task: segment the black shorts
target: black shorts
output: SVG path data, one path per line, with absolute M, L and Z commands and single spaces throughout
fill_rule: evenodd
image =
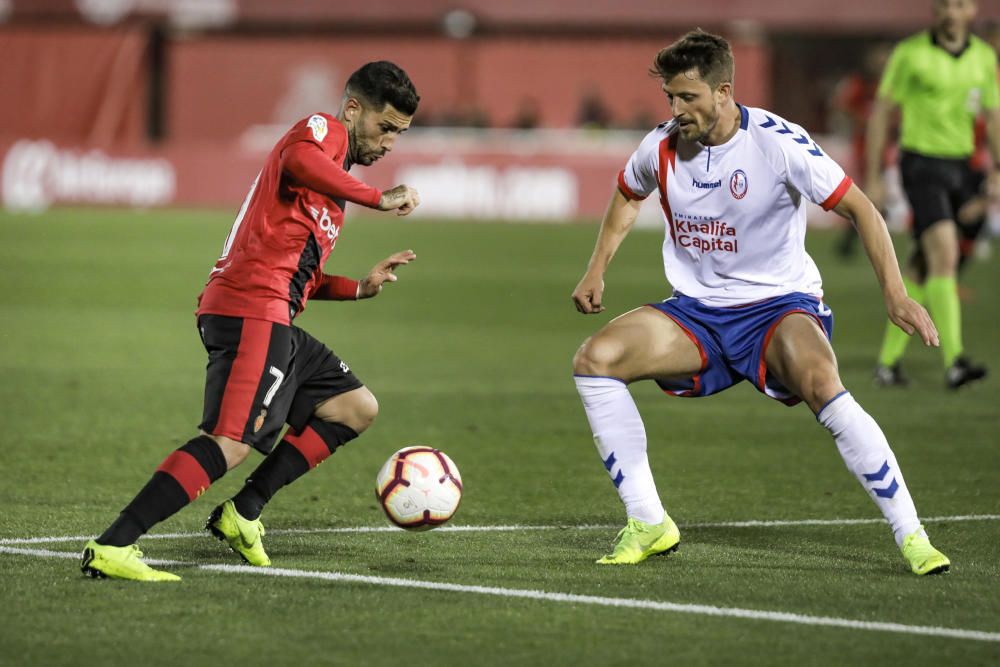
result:
M 223 436 L 246 443 L 266 454 L 274 447 L 276 437 L 285 423 L 297 431 L 305 427 L 317 406 L 327 399 L 364 386 L 347 365 L 322 343 L 300 328 L 259 320 L 202 314 L 198 319 L 198 327 L 208 355 L 203 418 L 199 428 L 207 433 Z
M 966 203 L 979 194 L 983 176 L 971 168 L 968 159 L 950 159 L 930 157 L 902 150 L 900 164 L 903 187 L 912 210 L 913 219 L 912 232 L 916 240 L 931 226 L 942 220 L 957 221 L 958 211 Z

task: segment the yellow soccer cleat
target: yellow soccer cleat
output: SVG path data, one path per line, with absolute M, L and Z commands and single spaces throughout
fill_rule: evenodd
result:
M 82 556 L 81 569 L 83 573 L 95 578 L 112 578 L 129 580 L 158 582 L 167 581 L 181 581 L 180 577 L 170 573 L 153 569 L 141 560 L 143 555 L 136 544 L 120 547 L 99 544 L 94 540 L 90 540 L 86 545 Z
M 626 526 L 618 534 L 612 553 L 597 560 L 596 564 L 636 564 L 641 562 L 652 555 L 673 552 L 678 548 L 680 540 L 680 534 L 676 525 L 669 516 L 665 515 L 664 521 L 656 525 L 647 524 L 636 519 L 629 518 Z
M 920 575 L 938 574 L 947 572 L 950 567 L 950 560 L 942 553 L 933 547 L 921 526 L 918 530 L 904 538 L 901 550 L 913 573 Z
M 260 519 L 250 520 L 244 518 L 238 513 L 232 500 L 228 500 L 224 503 L 216 507 L 211 514 L 205 528 L 221 541 L 227 542 L 231 549 L 242 557 L 245 562 L 254 566 L 268 566 L 272 563 L 264 550 L 262 540 L 266 533 Z

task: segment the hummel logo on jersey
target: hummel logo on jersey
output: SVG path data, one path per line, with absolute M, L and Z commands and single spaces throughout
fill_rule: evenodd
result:
M 696 188 L 703 189 L 712 189 L 721 187 L 721 179 L 716 181 L 708 182 L 701 182 L 696 179 L 692 179 L 692 186 Z

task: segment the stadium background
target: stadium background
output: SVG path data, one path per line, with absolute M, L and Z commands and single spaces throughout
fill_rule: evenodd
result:
M 616 312 L 666 296 L 659 254 L 662 232 L 655 202 L 643 209 L 650 228 L 633 230 L 609 271 L 605 314 L 582 318 L 568 299 L 593 246 L 597 221 L 624 160 L 665 105 L 646 72 L 653 52 L 695 24 L 728 35 L 738 50 L 738 99 L 769 107 L 807 127 L 852 170 L 850 140 L 831 110 L 838 88 L 861 70 L 869 49 L 927 24 L 929 0 L 623 2 L 475 1 L 0 0 L 0 322 L 0 665 L 422 665 L 598 664 L 996 665 L 1000 656 L 1000 542 L 1000 455 L 995 377 L 958 394 L 943 391 L 939 354 L 914 344 L 905 362 L 914 384 L 902 393 L 873 388 L 871 372 L 885 320 L 884 305 L 864 256 L 838 257 L 839 230 L 812 229 L 806 240 L 837 318 L 835 345 L 844 383 L 885 429 L 934 540 L 954 561 L 953 573 L 927 581 L 909 574 L 882 521 L 809 411 L 764 400 L 748 383 L 706 400 L 666 399 L 651 382 L 632 385 L 650 437 L 650 459 L 660 492 L 684 534 L 680 552 L 633 569 L 608 571 L 592 565 L 622 524 L 620 503 L 598 458 L 569 375 L 573 349 Z M 265 515 L 273 567 L 248 573 L 202 529 L 208 510 L 238 489 L 256 457 L 139 542 L 146 555 L 185 578 L 173 588 L 84 579 L 77 566 L 80 549 L 141 486 L 164 456 L 189 438 L 200 413 L 205 357 L 192 323 L 196 296 L 268 147 L 289 122 L 319 109 L 336 111 L 344 76 L 373 57 L 395 59 L 410 71 L 424 99 L 416 122 L 389 159 L 356 174 L 383 186 L 406 180 L 422 189 L 424 204 L 411 219 L 353 209 L 328 271 L 359 277 L 388 252 L 412 246 L 420 256 L 378 300 L 311 305 L 298 321 L 348 360 L 380 399 L 381 415 L 365 436 L 276 497 Z M 372 494 L 373 477 L 392 450 L 425 442 L 447 451 L 461 468 L 466 492 L 452 525 L 427 533 L 389 532 Z M 997 370 L 1000 264 L 977 260 L 962 276 L 969 352 Z M 413 588 L 422 584 L 494 587 L 499 595 Z M 1000 16 L 998 1 L 980 0 L 980 32 Z M 618 606 L 584 605 L 561 595 L 592 596 Z M 510 597 L 545 590 L 546 600 Z M 545 224 L 481 224 L 522 219 Z M 901 256 L 910 241 L 895 235 Z
M 11 210 L 41 210 L 57 204 L 230 207 L 240 201 L 268 149 L 290 123 L 317 110 L 336 112 L 345 76 L 371 57 L 395 60 L 411 74 L 423 99 L 413 130 L 391 159 L 365 172 L 365 178 L 382 188 L 405 180 L 425 193 L 421 216 L 502 219 L 569 220 L 599 216 L 605 206 L 609 183 L 641 133 L 665 117 L 663 95 L 645 73 L 655 51 L 693 25 L 722 32 L 732 40 L 738 64 L 737 98 L 746 104 L 764 106 L 805 126 L 852 172 L 857 172 L 846 135 L 835 131 L 830 101 L 840 81 L 861 69 L 868 49 L 926 25 L 930 9 L 910 0 L 843 0 L 834 7 L 822 0 L 787 3 L 711 0 L 669 9 L 654 0 L 575 2 L 488 1 L 348 2 L 236 0 L 3 0 L 0 4 L 0 88 L 7 103 L 0 105 L 0 153 L 3 203 Z M 1000 0 L 981 0 L 980 17 L 999 18 Z M 655 224 L 658 213 L 648 206 L 642 220 Z M 831 221 L 811 208 L 812 222 Z

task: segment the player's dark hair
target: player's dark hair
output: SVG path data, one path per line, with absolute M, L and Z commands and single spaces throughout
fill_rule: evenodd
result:
M 359 97 L 365 102 L 381 112 L 387 103 L 406 115 L 414 115 L 420 99 L 413 84 L 403 69 L 388 61 L 374 61 L 366 64 L 353 73 L 348 80 L 345 89 L 348 95 Z
M 679 74 L 696 68 L 701 78 L 713 89 L 725 82 L 733 83 L 734 73 L 734 58 L 730 45 L 723 37 L 705 32 L 700 29 L 696 29 L 686 34 L 673 44 L 660 50 L 654 58 L 653 66 L 650 70 L 650 75 L 661 78 L 664 82 L 668 82 Z

